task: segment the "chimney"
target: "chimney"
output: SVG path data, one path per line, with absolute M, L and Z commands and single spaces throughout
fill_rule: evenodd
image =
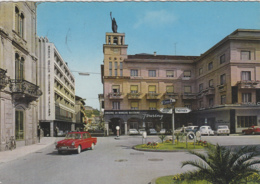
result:
M 156 52 L 154 52 L 154 56 L 156 56 Z

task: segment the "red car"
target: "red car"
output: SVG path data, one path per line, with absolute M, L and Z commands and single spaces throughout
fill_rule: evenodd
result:
M 91 135 L 87 132 L 69 132 L 66 136 L 64 140 L 59 141 L 55 143 L 56 145 L 56 149 L 57 149 L 59 154 L 61 154 L 62 151 L 76 151 L 78 154 L 82 152 L 81 151 L 85 149 L 89 149 L 89 148 L 93 150 L 97 142 L 97 138 L 91 137 Z
M 251 135 L 260 134 L 260 127 L 258 126 L 252 126 L 247 129 L 242 130 L 242 134 L 246 135 L 253 134 Z

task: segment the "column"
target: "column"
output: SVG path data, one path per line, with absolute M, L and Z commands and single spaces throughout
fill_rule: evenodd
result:
M 124 122 L 125 126 L 125 135 L 127 135 L 127 122 Z
M 121 45 L 121 36 L 116 37 L 118 38 L 118 45 Z
M 50 137 L 54 137 L 54 122 L 52 120 L 50 123 Z

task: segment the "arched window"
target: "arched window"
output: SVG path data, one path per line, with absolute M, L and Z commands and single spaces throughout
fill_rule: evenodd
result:
M 15 79 L 20 80 L 22 80 L 24 77 L 24 59 L 22 56 L 20 59 L 19 54 L 16 54 L 15 57 Z
M 20 17 L 20 22 L 19 33 L 20 37 L 22 37 L 23 39 L 24 33 L 24 14 L 22 13 Z
M 16 6 L 15 8 L 15 30 L 18 34 L 19 30 L 19 10 Z

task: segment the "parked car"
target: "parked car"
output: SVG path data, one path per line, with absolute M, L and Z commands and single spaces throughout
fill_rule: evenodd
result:
M 129 135 L 136 135 L 140 133 L 135 129 L 129 129 Z
M 88 149 L 92 149 L 93 150 L 95 145 L 97 144 L 97 138 L 92 137 L 89 133 L 90 132 L 69 132 L 66 136 L 64 140 L 59 141 L 54 144 L 56 145 L 55 147 L 58 151 L 59 155 L 60 153 L 61 155 L 62 151 L 75 151 L 79 154 L 80 154 L 82 150 Z
M 226 125 L 220 125 L 219 127 L 218 125 L 217 131 L 216 129 L 215 134 L 219 136 L 220 135 L 229 135 L 230 133 L 229 127 Z
M 161 129 L 160 132 L 160 134 L 166 134 L 166 129 Z
M 188 126 L 185 130 L 186 132 L 190 132 L 191 131 L 195 133 L 199 130 L 199 127 L 197 126 Z
M 177 128 L 175 131 L 174 129 L 174 133 L 183 133 L 185 129 L 186 131 L 187 127 L 181 127 Z
M 212 130 L 210 126 L 201 126 L 199 132 L 200 130 L 200 134 L 203 135 L 209 135 L 207 136 L 211 135 L 214 135 L 214 131 Z
M 148 134 L 152 135 L 156 135 L 157 133 L 158 132 L 154 129 L 149 129 L 148 132 Z
M 142 135 L 144 131 L 145 132 L 147 131 L 144 129 L 139 129 L 139 134 Z
M 260 134 L 260 126 L 252 126 L 247 129 L 242 130 L 242 134 L 247 135 L 251 135 Z

